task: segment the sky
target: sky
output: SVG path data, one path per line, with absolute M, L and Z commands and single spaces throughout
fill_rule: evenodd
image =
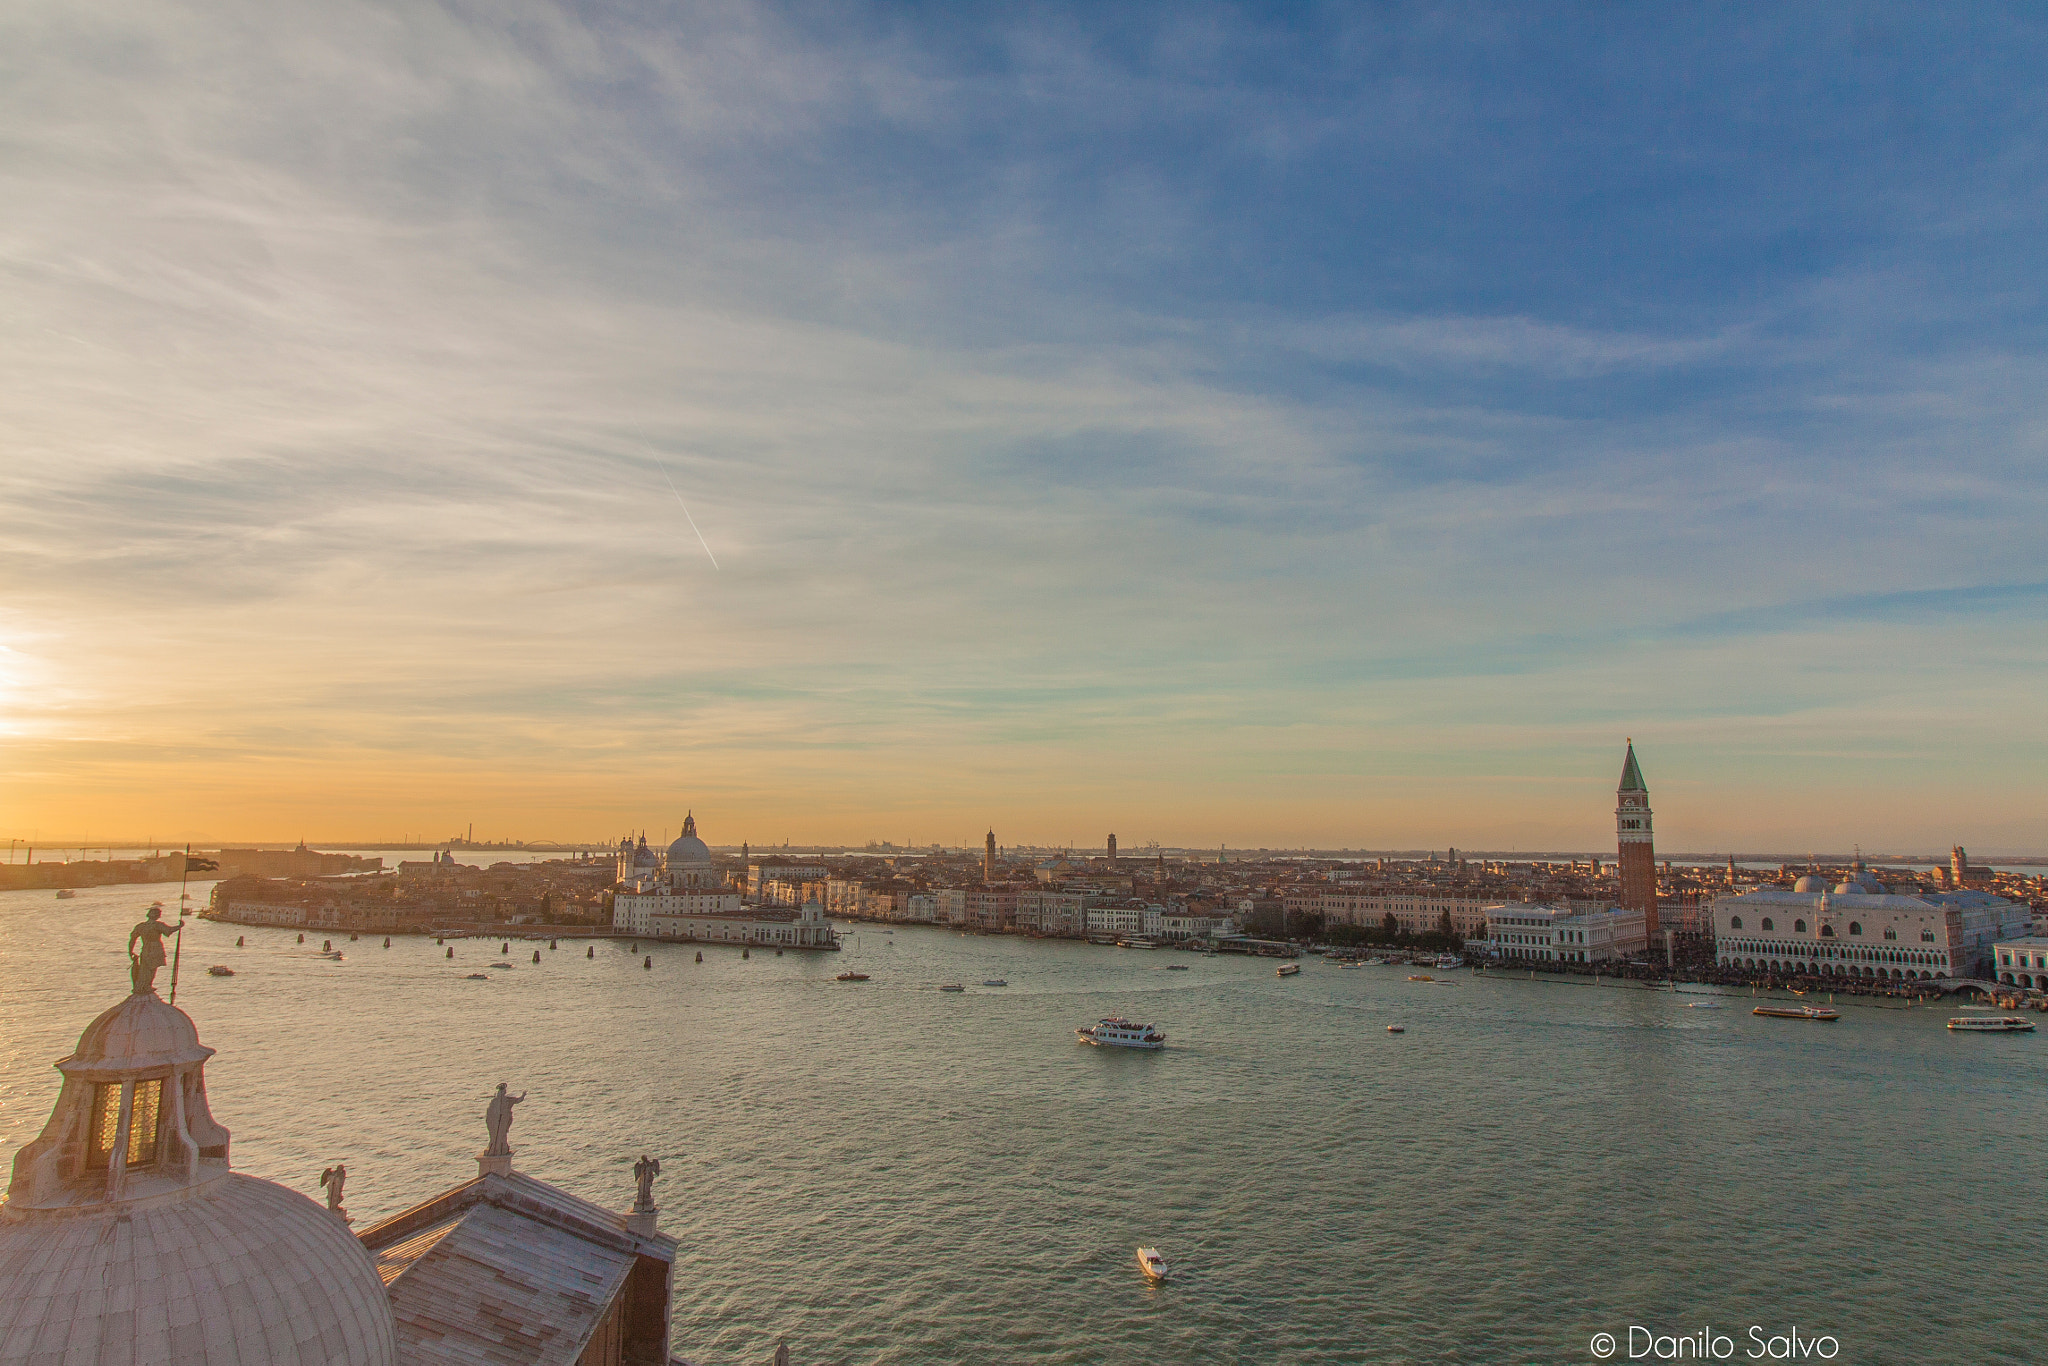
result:
M 692 809 L 710 842 L 1050 843 L 1598 850 L 1609 846 L 1623 741 L 1637 742 L 1664 850 L 2048 852 L 2047 336 L 2048 19 L 2032 6 L 632 4 L 18 0 L 0 13 L 0 827 L 20 840 L 553 838 L 674 830 Z

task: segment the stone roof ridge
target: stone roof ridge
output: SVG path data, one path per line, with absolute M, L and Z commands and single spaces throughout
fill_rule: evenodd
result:
M 547 1223 L 595 1243 L 623 1251 L 645 1252 L 672 1261 L 679 1240 L 658 1232 L 646 1236 L 627 1228 L 625 1216 L 522 1173 L 514 1172 L 508 1175 L 491 1174 L 477 1177 L 359 1231 L 358 1238 L 372 1250 L 418 1234 L 480 1204 L 488 1204 Z

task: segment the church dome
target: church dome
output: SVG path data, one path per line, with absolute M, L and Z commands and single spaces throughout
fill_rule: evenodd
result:
M 211 1117 L 203 1071 L 214 1050 L 203 1045 L 189 1016 L 157 997 L 146 978 L 137 977 L 135 992 L 88 1024 L 73 1053 L 56 1064 L 64 1081 L 42 1134 L 17 1151 L 0 1219 L 0 1359 L 60 1363 L 113 1361 L 202 1366 L 278 1363 L 294 1366 L 396 1366 L 395 1324 L 377 1267 L 341 1217 L 291 1189 L 229 1169 L 230 1132 Z
M 1828 891 L 1829 885 L 1824 877 L 1808 873 L 1795 881 L 1793 890 L 1798 893 L 1816 893 Z
M 683 866 L 709 867 L 713 859 L 709 847 L 697 836 L 693 813 L 687 815 L 681 835 L 667 847 L 667 864 L 672 869 Z
M 183 1011 L 169 1005 L 152 992 L 133 994 L 98 1017 L 83 1031 L 74 1054 L 57 1065 L 68 1074 L 131 1070 L 196 1063 L 210 1057 L 214 1050 L 200 1044 L 192 1021 Z
M 0 1209 L 0 1340 L 22 1348 L 23 1360 L 84 1361 L 114 1360 L 214 1366 L 343 1366 L 395 1366 L 393 1316 L 381 1281 L 367 1252 L 342 1222 L 305 1195 L 254 1177 L 231 1173 L 190 1193 L 102 1206 L 98 1215 Z

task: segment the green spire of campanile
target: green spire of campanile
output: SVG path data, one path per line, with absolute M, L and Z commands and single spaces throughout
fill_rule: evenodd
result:
M 1642 777 L 1632 745 L 1630 737 L 1618 791 L 1647 791 L 1647 787 Z

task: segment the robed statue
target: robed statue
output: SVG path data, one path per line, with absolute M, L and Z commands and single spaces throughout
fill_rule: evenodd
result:
M 659 1160 L 643 1155 L 635 1164 L 632 1170 L 638 1185 L 637 1196 L 634 1208 L 637 1212 L 654 1210 L 652 1198 L 652 1182 L 662 1169 Z
M 342 1212 L 343 1192 L 347 1174 L 345 1165 L 338 1164 L 323 1171 L 320 1178 L 320 1183 L 326 1192 L 328 1209 L 337 1213 Z
M 167 935 L 178 933 L 182 928 L 182 921 L 166 925 L 162 920 L 162 906 L 151 906 L 146 919 L 132 929 L 128 939 L 128 948 L 131 959 L 131 977 L 133 993 L 140 994 L 152 992 L 155 973 L 168 961 L 162 942 Z
M 510 1156 L 512 1152 L 508 1142 L 508 1135 L 513 1116 L 513 1107 L 526 1098 L 525 1092 L 515 1098 L 508 1094 L 507 1083 L 499 1082 L 496 1093 L 487 1106 L 485 1118 L 489 1133 L 489 1145 L 486 1150 L 486 1156 Z

